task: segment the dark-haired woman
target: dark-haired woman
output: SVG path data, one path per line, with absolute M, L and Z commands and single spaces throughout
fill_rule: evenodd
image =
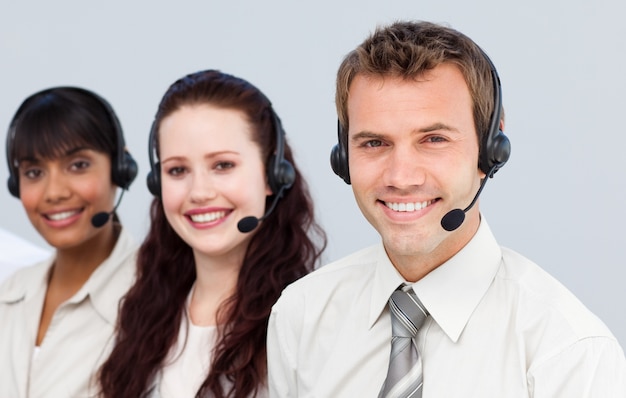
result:
M 109 103 L 93 92 L 75 87 L 56 87 L 33 94 L 24 101 L 13 118 L 7 136 L 8 185 L 10 193 L 19 198 L 33 227 L 56 250 L 47 261 L 17 271 L 0 286 L 0 396 L 13 398 L 28 397 L 81 397 L 97 393 L 97 371 L 110 350 L 119 300 L 131 285 L 134 277 L 136 245 L 115 214 L 107 217 L 113 208 L 118 188 L 128 189 L 137 172 L 135 162 L 125 150 L 122 132 L 119 122 Z
M 306 184 L 296 167 L 279 120 L 267 98 L 247 81 L 218 71 L 208 70 L 189 75 L 172 84 L 161 100 L 151 134 L 149 151 L 157 153 L 148 180 L 149 189 L 155 196 L 151 210 L 151 227 L 138 255 L 138 279 L 124 300 L 116 336 L 117 344 L 100 372 L 104 397 L 267 397 L 266 362 L 266 327 L 271 308 L 285 286 L 312 270 L 326 242 L 325 235 L 314 219 L 313 208 Z

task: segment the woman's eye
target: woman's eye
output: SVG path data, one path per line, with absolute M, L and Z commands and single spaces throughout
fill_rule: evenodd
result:
M 216 169 L 219 170 L 223 170 L 232 168 L 235 166 L 233 162 L 229 162 L 223 161 L 225 162 L 218 162 L 215 166 Z
M 167 174 L 168 174 L 172 176 L 179 176 L 185 173 L 185 168 L 181 166 L 182 167 L 172 167 L 167 170 Z
M 39 169 L 28 169 L 22 172 L 23 176 L 28 179 L 35 179 L 42 175 L 42 171 Z
M 88 161 L 80 160 L 72 163 L 71 168 L 74 170 L 82 170 L 87 168 L 91 165 L 90 164 Z

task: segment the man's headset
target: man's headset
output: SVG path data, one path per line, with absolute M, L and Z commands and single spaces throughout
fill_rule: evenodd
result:
M 267 173 L 268 183 L 273 194 L 279 197 L 283 194 L 284 190 L 289 189 L 295 181 L 296 175 L 294 167 L 289 161 L 284 158 L 285 134 L 280 119 L 270 105 L 273 126 L 276 137 L 276 152 L 269 159 L 266 167 Z M 152 125 L 149 137 L 149 151 L 150 171 L 147 177 L 147 185 L 150 192 L 157 197 L 161 197 L 161 171 L 156 148 L 156 138 L 158 127 L 156 119 Z
M 479 168 L 489 177 L 490 177 L 507 162 L 510 156 L 511 146 L 509 139 L 500 128 L 500 121 L 502 114 L 501 83 L 495 67 L 490 58 L 481 50 L 490 67 L 493 82 L 494 94 L 494 109 L 492 113 L 487 134 L 483 135 L 481 144 L 480 155 L 478 163 Z M 350 179 L 348 155 L 347 132 L 344 132 L 340 122 L 338 120 L 338 143 L 331 149 L 330 161 L 333 172 L 343 179 L 345 183 L 350 184 Z
M 21 115 L 34 99 L 59 90 L 72 91 L 94 99 L 100 103 L 110 121 L 115 133 L 117 146 L 116 151 L 116 155 L 112 160 L 111 178 L 113 183 L 123 189 L 127 190 L 137 175 L 138 169 L 137 163 L 126 149 L 123 133 L 119 120 L 108 101 L 91 91 L 82 88 L 74 87 L 55 87 L 41 91 L 30 96 L 21 104 L 11 122 L 8 130 L 6 144 L 6 154 L 9 170 L 9 177 L 7 182 L 9 191 L 13 196 L 19 198 L 19 178 L 18 167 L 13 156 L 13 143 L 15 135 L 15 129 L 20 119 Z

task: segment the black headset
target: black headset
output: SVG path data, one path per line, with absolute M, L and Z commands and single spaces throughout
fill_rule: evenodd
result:
M 271 113 L 273 125 L 276 137 L 276 153 L 271 156 L 266 166 L 268 182 L 271 190 L 274 195 L 278 194 L 282 190 L 289 189 L 295 181 L 296 177 L 295 169 L 291 162 L 284 158 L 285 133 L 280 119 L 271 106 L 269 108 Z M 160 163 L 157 158 L 156 147 L 156 138 L 158 127 L 156 119 L 151 126 L 149 138 L 149 151 L 150 171 L 147 176 L 147 185 L 150 192 L 157 197 L 161 198 L 161 176 Z
M 74 87 L 54 87 L 35 93 L 24 100 L 11 121 L 7 135 L 6 144 L 6 154 L 9 171 L 9 177 L 7 183 L 9 191 L 13 196 L 19 198 L 19 175 L 15 161 L 12 157 L 15 129 L 21 115 L 34 98 L 50 93 L 60 89 L 69 90 L 77 92 L 94 99 L 99 102 L 109 118 L 115 132 L 117 143 L 116 157 L 112 160 L 111 178 L 113 183 L 123 189 L 127 190 L 135 178 L 138 172 L 138 167 L 136 162 L 126 148 L 122 129 L 119 120 L 108 101 L 91 91 L 82 88 Z
M 488 133 L 483 136 L 478 164 L 479 168 L 489 177 L 490 177 L 507 162 L 510 156 L 511 146 L 510 141 L 500 128 L 500 121 L 502 114 L 501 83 L 495 67 L 491 60 L 484 51 L 480 50 L 490 66 L 494 90 L 494 109 L 491 116 Z M 330 158 L 331 167 L 335 174 L 342 178 L 346 184 L 351 184 L 350 177 L 348 155 L 347 132 L 344 132 L 340 122 L 338 120 L 338 143 L 334 145 L 331 151 Z

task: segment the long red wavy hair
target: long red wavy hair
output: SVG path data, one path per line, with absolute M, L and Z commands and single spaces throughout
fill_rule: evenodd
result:
M 326 235 L 315 220 L 312 202 L 307 186 L 294 162 L 290 146 L 285 144 L 285 158 L 293 164 L 296 170 L 296 180 L 280 201 L 274 212 L 261 223 L 251 239 L 239 274 L 235 293 L 220 307 L 220 319 L 225 319 L 227 327 L 221 328 L 208 375 L 197 393 L 196 397 L 247 397 L 255 395 L 266 382 L 266 329 L 271 308 L 284 288 L 313 269 L 326 245 Z M 139 397 L 145 392 L 163 365 L 170 350 L 176 343 L 181 322 L 185 314 L 185 302 L 196 277 L 192 250 L 167 223 L 160 198 L 154 198 L 150 211 L 151 224 L 149 231 L 138 253 L 137 280 L 122 302 L 116 333 L 116 345 L 99 372 L 103 397 Z M 188 75 L 172 84 L 161 101 L 156 117 L 157 126 L 163 118 L 185 105 L 206 103 L 230 109 L 240 110 L 246 115 L 254 131 L 253 139 L 259 145 L 266 160 L 275 153 L 276 139 L 270 102 L 258 89 L 244 80 L 212 69 Z

